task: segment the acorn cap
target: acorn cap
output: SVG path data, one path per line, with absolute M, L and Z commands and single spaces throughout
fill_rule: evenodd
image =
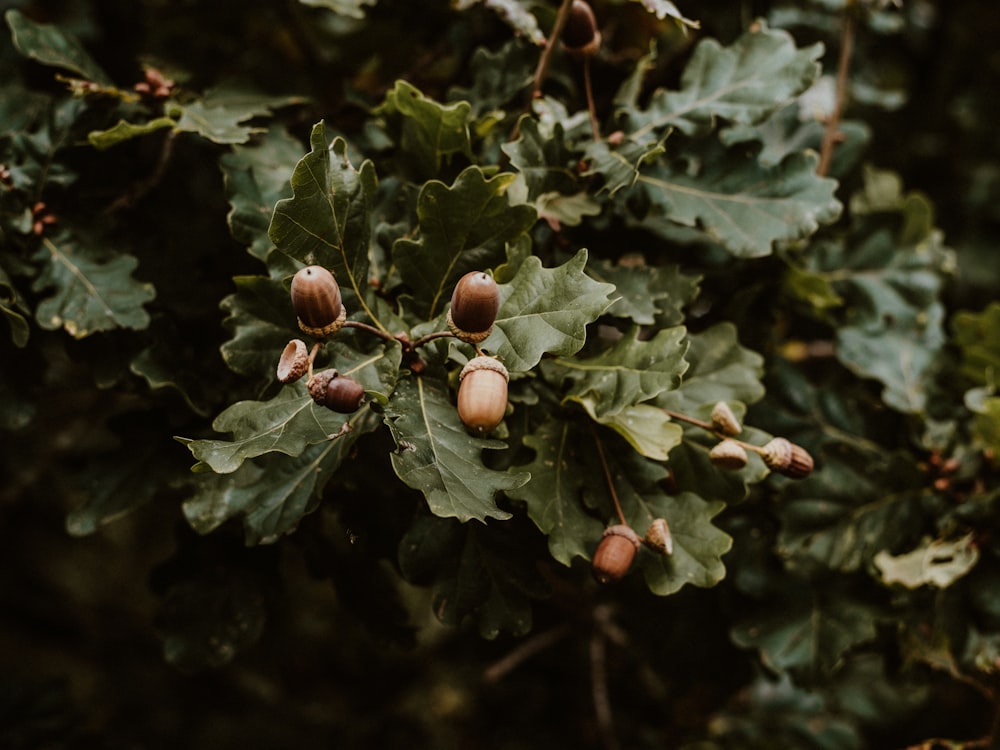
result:
M 479 370 L 490 370 L 499 373 L 504 377 L 505 381 L 509 381 L 509 374 L 507 368 L 498 360 L 491 357 L 483 356 L 477 356 L 467 362 L 461 371 L 459 376 L 460 382 L 470 373 Z
M 650 525 L 647 530 L 644 539 L 645 543 L 653 549 L 667 556 L 671 555 L 673 550 L 672 537 L 667 521 L 663 518 L 656 518 Z
M 336 369 L 330 368 L 313 374 L 307 383 L 307 388 L 314 401 L 321 406 L 325 406 L 327 388 L 332 380 L 338 377 L 339 373 Z
M 305 343 L 299 339 L 293 339 L 285 346 L 276 369 L 276 376 L 279 382 L 286 384 L 294 382 L 300 378 L 308 371 L 309 359 L 308 350 Z
M 602 584 L 620 581 L 630 570 L 636 554 L 641 545 L 641 541 L 636 533 L 627 525 L 620 524 L 606 528 L 592 560 L 592 572 L 595 579 Z
M 748 456 L 744 447 L 732 439 L 723 439 L 710 450 L 709 455 L 711 461 L 715 466 L 727 470 L 738 470 L 744 468 L 748 462 Z
M 723 435 L 730 436 L 735 436 L 742 432 L 742 426 L 730 407 L 726 402 L 720 401 L 715 404 L 712 411 L 710 419 L 713 430 Z
M 775 472 L 794 479 L 801 479 L 810 475 L 814 467 L 813 457 L 803 448 L 782 437 L 775 437 L 761 448 L 761 455 L 766 465 Z

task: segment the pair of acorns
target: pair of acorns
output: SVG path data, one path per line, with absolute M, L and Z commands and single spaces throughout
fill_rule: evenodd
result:
M 461 371 L 458 398 L 458 414 L 467 428 L 479 434 L 491 432 L 503 419 L 507 405 L 507 387 L 509 376 L 505 366 L 496 359 L 479 354 L 468 362 Z M 292 304 L 301 330 L 319 339 L 334 335 L 346 322 L 346 312 L 338 285 L 332 273 L 322 266 L 311 265 L 299 270 L 293 278 L 290 291 Z M 478 346 L 492 331 L 499 308 L 499 290 L 494 279 L 483 271 L 474 271 L 464 275 L 455 286 L 446 320 L 450 333 L 464 342 Z M 360 382 L 331 368 L 311 375 L 306 386 L 315 402 L 340 413 L 351 413 L 359 408 L 364 398 L 364 389 Z M 311 358 L 304 342 L 296 338 L 287 344 L 277 367 L 277 380 L 286 384 L 296 381 L 310 370 Z

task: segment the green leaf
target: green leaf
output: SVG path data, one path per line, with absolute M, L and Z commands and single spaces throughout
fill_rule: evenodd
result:
M 534 3 L 527 0 L 454 0 L 453 5 L 459 10 L 464 10 L 481 3 L 492 10 L 519 35 L 523 36 L 538 46 L 543 46 L 545 42 L 545 37 L 540 28 L 537 20 L 530 10 Z
M 425 97 L 417 88 L 403 80 L 397 80 L 393 89 L 388 92 L 383 103 L 373 110 L 373 114 L 384 118 L 390 132 L 398 142 L 405 155 L 412 161 L 420 176 L 425 178 L 436 176 L 440 171 L 443 159 L 448 159 L 457 154 L 463 154 L 471 159 L 469 125 L 471 106 L 466 100 L 448 104 L 441 104 Z
M 543 371 L 551 379 L 572 383 L 563 401 L 587 402 L 590 406 L 588 410 L 598 417 L 616 414 L 626 408 L 654 398 L 663 392 L 677 387 L 689 364 L 684 357 L 687 347 L 683 340 L 687 331 L 681 326 L 658 331 L 652 339 L 639 340 L 641 329 L 636 325 L 611 347 L 597 356 L 585 359 L 559 357 L 543 362 Z
M 149 317 L 142 305 L 156 297 L 152 284 L 135 281 L 131 275 L 139 263 L 134 256 L 120 255 L 104 261 L 88 248 L 76 242 L 65 232 L 45 239 L 35 259 L 46 264 L 31 288 L 37 292 L 52 291 L 38 305 L 35 315 L 40 326 L 50 331 L 63 327 L 74 338 L 83 338 L 97 332 L 119 328 L 144 329 L 149 325 Z
M 506 244 L 515 241 L 533 225 L 536 217 L 535 210 L 527 205 L 511 206 L 506 191 L 515 177 L 512 173 L 499 174 L 489 179 L 480 167 L 469 167 L 462 172 L 450 187 L 439 181 L 429 181 L 420 190 L 417 207 L 420 235 L 418 240 L 400 239 L 393 245 L 393 256 L 401 278 L 412 290 L 414 310 L 429 320 L 442 312 L 450 299 L 453 285 L 465 272 L 493 267 L 503 259 Z
M 982 388 L 968 390 L 964 397 L 965 406 L 974 414 L 972 426 L 975 439 L 985 449 L 1000 453 L 1000 396 L 992 396 L 992 389 Z
M 854 446 L 840 445 L 827 450 L 822 468 L 806 479 L 787 486 L 779 511 L 782 527 L 777 543 L 777 550 L 794 565 L 811 569 L 817 566 L 844 572 L 856 571 L 868 565 L 880 551 L 911 547 L 918 541 L 925 522 L 925 492 L 922 476 L 909 458 L 897 454 L 877 463 Z
M 694 415 L 701 406 L 712 405 L 718 401 L 752 403 L 764 396 L 764 388 L 760 381 L 763 374 L 763 358 L 758 354 L 739 345 L 737 326 L 727 322 L 718 324 L 697 334 L 689 334 L 686 358 L 690 365 L 678 388 L 662 393 L 656 400 L 656 405 L 678 412 Z
M 511 372 L 522 372 L 534 368 L 545 353 L 566 356 L 576 353 L 586 341 L 586 326 L 595 320 L 609 307 L 613 286 L 592 280 L 584 271 L 588 256 L 586 249 L 581 249 L 572 259 L 553 269 L 543 268 L 537 256 L 530 256 L 522 262 L 515 276 L 509 283 L 499 285 L 501 302 L 493 333 L 481 344 L 482 348 L 496 353 Z
M 272 246 L 268 230 L 274 207 L 277 202 L 292 196 L 288 178 L 301 154 L 301 144 L 279 126 L 272 126 L 265 134 L 245 145 L 234 145 L 231 151 L 223 154 L 219 161 L 225 180 L 226 194 L 231 207 L 227 217 L 232 237 L 249 246 L 249 253 L 264 262 Z
M 821 69 L 818 61 L 824 50 L 820 43 L 798 50 L 791 36 L 785 31 L 768 29 L 761 21 L 729 47 L 723 47 L 715 40 L 707 38 L 700 41 L 682 74 L 680 91 L 657 90 L 644 111 L 634 106 L 623 111 L 626 116 L 626 133 L 631 139 L 642 142 L 658 141 L 669 129 L 674 128 L 690 135 L 704 132 L 715 127 L 717 118 L 733 124 L 753 124 L 759 122 L 809 88 L 819 75 Z
M 680 272 L 679 266 L 672 265 L 660 266 L 646 265 L 642 259 L 635 256 L 626 256 L 616 263 L 606 260 L 589 263 L 587 274 L 599 281 L 613 284 L 619 297 L 606 312 L 616 317 L 630 319 L 634 324 L 651 325 L 655 323 L 662 328 L 677 325 L 684 321 L 683 308 L 697 297 L 700 277 L 687 275 Z
M 672 18 L 677 23 L 683 27 L 700 28 L 700 22 L 686 18 L 679 11 L 674 3 L 669 0 L 633 0 L 639 2 L 650 12 L 655 14 L 658 19 Z
M 584 409 L 594 421 L 615 431 L 627 440 L 634 450 L 647 458 L 665 462 L 674 448 L 682 441 L 683 429 L 670 418 L 662 409 L 642 404 L 628 406 L 617 412 L 598 415 L 595 410 L 595 402 L 588 398 L 580 402 Z
M 954 333 L 953 342 L 961 351 L 962 358 L 960 368 L 961 374 L 977 385 L 991 385 L 1000 384 L 1000 302 L 992 302 L 980 313 L 965 311 L 956 312 L 951 321 L 951 327 Z
M 0 266 L 0 311 L 7 320 L 11 334 L 11 338 L 15 346 L 22 348 L 27 344 L 30 332 L 29 324 L 25 316 L 30 313 L 27 306 L 19 293 L 14 286 L 5 270 Z
M 233 278 L 237 292 L 222 299 L 221 308 L 229 314 L 222 323 L 231 333 L 231 337 L 220 348 L 223 359 L 228 367 L 239 374 L 265 379 L 269 382 L 274 379 L 279 356 L 287 342 L 296 335 L 295 316 L 288 292 L 278 280 L 262 276 L 238 276 Z
M 329 9 L 334 12 L 352 18 L 361 19 L 365 17 L 365 7 L 374 7 L 378 0 L 298 0 L 304 5 Z
M 99 131 L 91 131 L 88 135 L 88 140 L 91 145 L 100 150 L 105 150 L 122 142 L 166 128 L 172 128 L 177 124 L 174 119 L 165 116 L 152 119 L 143 123 L 133 123 L 121 120 L 111 128 Z
M 603 527 L 601 521 L 588 512 L 583 505 L 583 494 L 586 487 L 603 478 L 588 468 L 594 465 L 594 446 L 581 445 L 582 435 L 572 422 L 550 419 L 523 440 L 523 445 L 536 453 L 532 462 L 515 468 L 519 471 L 526 470 L 530 475 L 530 480 L 519 488 L 508 490 L 507 494 L 513 499 L 525 503 L 529 517 L 548 539 L 549 550 L 553 558 L 569 567 L 574 557 L 589 557 L 587 546 L 591 541 L 600 537 Z
M 86 79 L 105 86 L 112 86 L 112 81 L 91 57 L 76 37 L 53 25 L 37 23 L 29 19 L 18 10 L 10 9 L 5 14 L 5 18 L 11 30 L 14 44 L 20 53 L 43 64 L 65 69 L 80 75 Z
M 662 596 L 673 594 L 688 584 L 700 587 L 712 587 L 725 577 L 725 567 L 720 558 L 732 547 L 732 539 L 711 523 L 711 519 L 724 509 L 724 503 L 715 500 L 709 501 L 689 492 L 670 497 L 662 490 L 662 483 L 669 473 L 660 463 L 647 460 L 629 451 L 607 451 L 611 474 L 626 520 L 641 536 L 656 518 L 666 519 L 673 541 L 673 552 L 669 556 L 643 549 L 637 557 L 637 562 L 651 591 Z
M 472 113 L 478 118 L 492 118 L 497 116 L 499 110 L 527 90 L 532 83 L 534 68 L 537 62 L 537 50 L 516 38 L 510 40 L 495 52 L 484 46 L 476 47 L 469 64 L 470 76 L 473 82 L 472 88 L 456 88 L 451 90 L 449 99 L 467 101 L 472 107 Z
M 757 147 L 740 146 L 723 151 L 717 148 L 703 148 L 697 158 L 664 160 L 642 171 L 636 184 L 650 203 L 649 212 L 643 219 L 643 225 L 655 231 L 667 232 L 672 224 L 698 228 L 738 257 L 757 257 L 770 254 L 775 241 L 796 239 L 814 234 L 822 223 L 831 222 L 839 216 L 842 207 L 835 197 L 837 181 L 816 175 L 818 156 L 812 152 L 795 152 L 773 166 L 762 166 L 757 159 Z M 669 223 L 664 229 L 659 229 L 657 222 Z
M 224 144 L 246 143 L 255 133 L 265 132 L 263 128 L 245 124 L 248 120 L 271 113 L 275 109 L 304 102 L 301 97 L 293 96 L 278 97 L 251 92 L 225 88 L 207 90 L 202 98 L 185 104 L 174 104 L 180 113 L 175 129 L 184 132 L 193 132 L 215 143 Z
M 291 179 L 293 197 L 279 201 L 275 207 L 269 230 L 270 239 L 280 251 L 297 260 L 326 266 L 334 273 L 345 295 L 345 304 L 354 299 L 367 310 L 365 298 L 368 287 L 370 224 L 371 212 L 376 199 L 377 181 L 373 163 L 366 159 L 356 171 L 347 157 L 347 142 L 337 137 L 329 147 L 324 123 L 320 122 L 313 127 L 311 135 L 311 152 L 298 162 Z
M 457 518 L 463 522 L 473 518 L 484 522 L 486 518 L 509 519 L 509 513 L 497 507 L 494 498 L 498 492 L 515 489 L 529 480 L 527 473 L 507 473 L 492 470 L 483 465 L 481 454 L 483 450 L 505 448 L 504 442 L 472 437 L 461 422 L 444 383 L 432 378 L 417 376 L 401 380 L 386 407 L 386 421 L 392 426 L 398 449 L 392 455 L 392 464 L 397 474 L 407 485 L 424 493 L 431 511 L 437 516 Z
M 538 121 L 526 113 L 518 121 L 518 139 L 503 145 L 502 150 L 509 158 L 511 163 L 523 177 L 528 189 L 528 201 L 536 202 L 542 194 L 554 192 L 569 195 L 577 193 L 581 187 L 575 171 L 579 156 L 570 151 L 565 142 L 563 127 L 556 122 L 551 134 L 541 132 Z
M 901 555 L 893 555 L 884 550 L 877 554 L 873 561 L 885 584 L 899 583 L 908 588 L 917 588 L 928 584 L 940 588 L 946 588 L 971 571 L 980 557 L 972 533 L 950 542 L 940 539 L 926 540 L 917 548 Z
M 758 612 L 738 623 L 732 630 L 732 639 L 739 647 L 759 649 L 763 662 L 774 671 L 789 671 L 801 677 L 813 679 L 828 675 L 841 666 L 846 655 L 851 649 L 874 640 L 878 613 L 873 607 L 851 597 L 841 590 L 844 586 L 819 586 L 793 582 L 787 584 L 780 600 L 770 602 Z
M 432 583 L 434 587 L 434 612 L 443 623 L 455 627 L 471 616 L 477 618 L 481 637 L 492 639 L 504 630 L 516 635 L 525 635 L 533 625 L 530 599 L 545 596 L 548 590 L 530 556 L 523 555 L 523 539 L 510 527 L 512 523 L 462 524 L 452 519 L 425 516 L 418 519 L 399 543 L 399 567 L 406 578 L 416 583 Z
M 350 416 L 351 430 L 335 440 L 328 440 L 308 447 L 296 456 L 270 454 L 242 463 L 233 473 L 201 475 L 196 493 L 183 506 L 185 517 L 197 533 L 206 534 L 232 518 L 243 517 L 246 542 L 250 545 L 275 541 L 279 536 L 293 531 L 304 516 L 316 508 L 325 485 L 348 456 L 361 436 L 376 429 L 380 420 L 373 410 L 365 408 Z
M 297 457 L 308 445 L 324 442 L 340 432 L 346 422 L 353 427 L 358 421 L 357 412 L 350 416 L 332 411 L 316 404 L 308 393 L 305 383 L 301 380 L 281 388 L 275 397 L 267 401 L 240 401 L 227 408 L 213 421 L 213 430 L 222 433 L 232 433 L 233 440 L 194 440 L 186 445 L 194 456 L 218 473 L 229 473 L 238 469 L 245 460 L 270 452 L 278 452 Z M 360 353 L 338 343 L 331 346 L 333 362 L 340 375 L 354 377 L 369 391 L 387 394 L 391 392 L 400 362 L 400 348 L 396 346 L 367 353 Z

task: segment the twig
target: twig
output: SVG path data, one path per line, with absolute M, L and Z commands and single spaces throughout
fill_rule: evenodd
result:
M 601 141 L 600 130 L 593 94 L 591 80 L 591 56 L 588 55 L 583 61 L 584 69 L 584 83 L 586 96 L 593 136 L 595 141 Z
M 623 525 L 628 525 L 621 507 L 610 471 L 602 444 L 598 435 L 594 431 L 594 437 L 602 466 L 607 482 L 610 494 L 614 504 L 616 512 L 620 520 Z
M 554 627 L 532 636 L 511 651 L 505 656 L 491 664 L 483 673 L 483 680 L 488 683 L 493 683 L 497 682 L 520 665 L 535 655 L 554 645 L 565 637 L 571 632 L 571 628 L 566 624 Z
M 821 145 L 820 158 L 816 173 L 822 176 L 828 173 L 832 160 L 835 145 L 841 137 L 839 126 L 843 109 L 846 101 L 849 70 L 855 32 L 855 8 L 856 0 L 849 0 L 844 11 L 840 53 L 838 64 L 835 101 L 834 108 L 827 120 Z
M 572 0 L 563 0 L 558 12 L 548 39 L 540 57 L 535 72 L 532 89 L 532 99 L 539 98 L 541 94 L 541 88 L 547 74 L 553 52 L 568 18 L 572 4 Z
M 123 209 L 132 207 L 154 189 L 161 181 L 166 171 L 171 156 L 178 131 L 170 130 L 165 137 L 157 162 L 152 172 L 147 176 L 133 183 L 126 192 L 113 201 L 105 210 L 105 214 L 111 214 Z
M 344 324 L 344 327 L 351 327 L 361 329 L 380 337 L 389 342 L 397 341 L 398 339 L 383 329 L 358 321 L 347 320 Z
M 426 344 L 433 340 L 440 338 L 454 337 L 454 334 L 450 331 L 437 331 L 425 335 L 412 342 L 410 346 L 414 349 Z
M 598 728 L 602 741 L 603 746 L 608 750 L 618 750 L 619 746 L 614 732 L 612 711 L 607 682 L 606 657 L 606 640 L 599 631 L 595 631 L 592 635 L 590 642 L 590 657 L 592 692 L 592 699 Z

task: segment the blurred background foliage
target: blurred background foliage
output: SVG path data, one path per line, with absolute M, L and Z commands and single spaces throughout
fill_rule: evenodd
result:
M 71 217 L 105 211 L 104 241 L 124 245 L 139 259 L 136 278 L 156 281 L 148 328 L 77 339 L 36 325 L 22 349 L 15 315 L 0 342 L 0 550 L 0 748 L 258 748 L 295 747 L 818 749 L 991 746 L 996 737 L 1000 610 L 995 594 L 1000 569 L 993 555 L 954 587 L 889 590 L 875 586 L 857 538 L 898 533 L 898 555 L 937 518 L 939 530 L 975 528 L 977 548 L 992 554 L 1000 516 L 996 470 L 968 447 L 1000 444 L 989 367 L 946 368 L 927 397 L 926 416 L 885 407 L 862 362 L 846 368 L 820 355 L 797 368 L 773 354 L 775 317 L 793 342 L 827 338 L 856 321 L 839 319 L 833 299 L 857 292 L 850 279 L 814 286 L 847 252 L 835 236 L 816 238 L 822 249 L 787 287 L 780 317 L 772 310 L 776 258 L 738 266 L 698 259 L 713 297 L 702 325 L 737 320 L 742 345 L 768 353 L 767 399 L 750 410 L 755 425 L 795 437 L 825 458 L 824 474 L 797 486 L 770 484 L 728 511 L 720 523 L 735 540 L 722 585 L 655 598 L 634 575 L 613 591 L 568 585 L 573 576 L 551 575 L 549 596 L 534 603 L 532 635 L 484 640 L 475 625 L 444 626 L 434 617 L 432 592 L 397 581 L 395 546 L 410 524 L 397 509 L 420 498 L 391 477 L 366 472 L 365 452 L 350 461 L 334 507 L 325 503 L 279 545 L 246 547 L 238 523 L 199 537 L 181 514 L 191 459 L 171 436 L 207 434 L 211 415 L 257 389 L 225 366 L 218 349 L 228 339 L 218 302 L 232 292 L 232 276 L 257 273 L 260 266 L 226 225 L 230 207 L 220 159 L 238 159 L 216 140 L 151 133 L 102 151 L 79 147 L 49 166 L 47 199 Z M 127 89 L 151 65 L 193 93 L 238 81 L 273 99 L 297 98 L 274 115 L 302 145 L 286 147 L 293 165 L 318 118 L 350 138 L 378 145 L 367 116 L 401 77 L 440 102 L 463 95 L 486 111 L 490 91 L 474 89 L 477 49 L 499 50 L 512 36 L 504 11 L 529 8 L 548 29 L 555 3 L 469 3 L 461 12 L 444 0 L 356 2 L 36 0 L 2 5 L 75 34 L 112 81 Z M 833 169 L 841 201 L 875 199 L 873 167 L 897 175 L 909 203 L 885 221 L 893 233 L 908 221 L 941 229 L 956 265 L 941 292 L 954 361 L 996 362 L 1000 221 L 1000 51 L 1000 19 L 991 0 L 905 0 L 872 9 L 855 33 L 844 144 Z M 594 71 L 599 110 L 607 111 L 626 70 L 657 41 L 660 50 L 647 85 L 673 86 L 698 38 L 730 43 L 758 17 L 792 33 L 799 47 L 821 40 L 831 87 L 842 36 L 843 1 L 708 0 L 676 4 L 700 29 L 686 29 L 625 0 L 597 0 L 607 46 Z M 30 131 L 43 153 L 73 102 L 48 68 L 21 57 L 4 32 L 0 54 L 6 101 L 0 100 L 5 132 L 49 117 L 57 126 Z M 973 436 L 941 438 L 967 390 Z M 523 519 L 515 519 L 518 545 L 545 547 L 543 537 Z M 557 64 L 549 85 L 556 91 L 576 90 L 573 69 Z M 882 227 L 859 208 L 848 231 L 874 237 Z M 7 308 L 22 309 L 8 282 L 16 263 L 0 277 Z M 522 73 L 533 69 L 537 49 L 524 44 Z M 680 245 L 674 262 L 689 263 L 696 250 Z M 881 569 L 905 576 L 897 556 Z M 592 244 L 610 258 L 608 234 Z M 290 173 L 275 164 L 278 185 Z

